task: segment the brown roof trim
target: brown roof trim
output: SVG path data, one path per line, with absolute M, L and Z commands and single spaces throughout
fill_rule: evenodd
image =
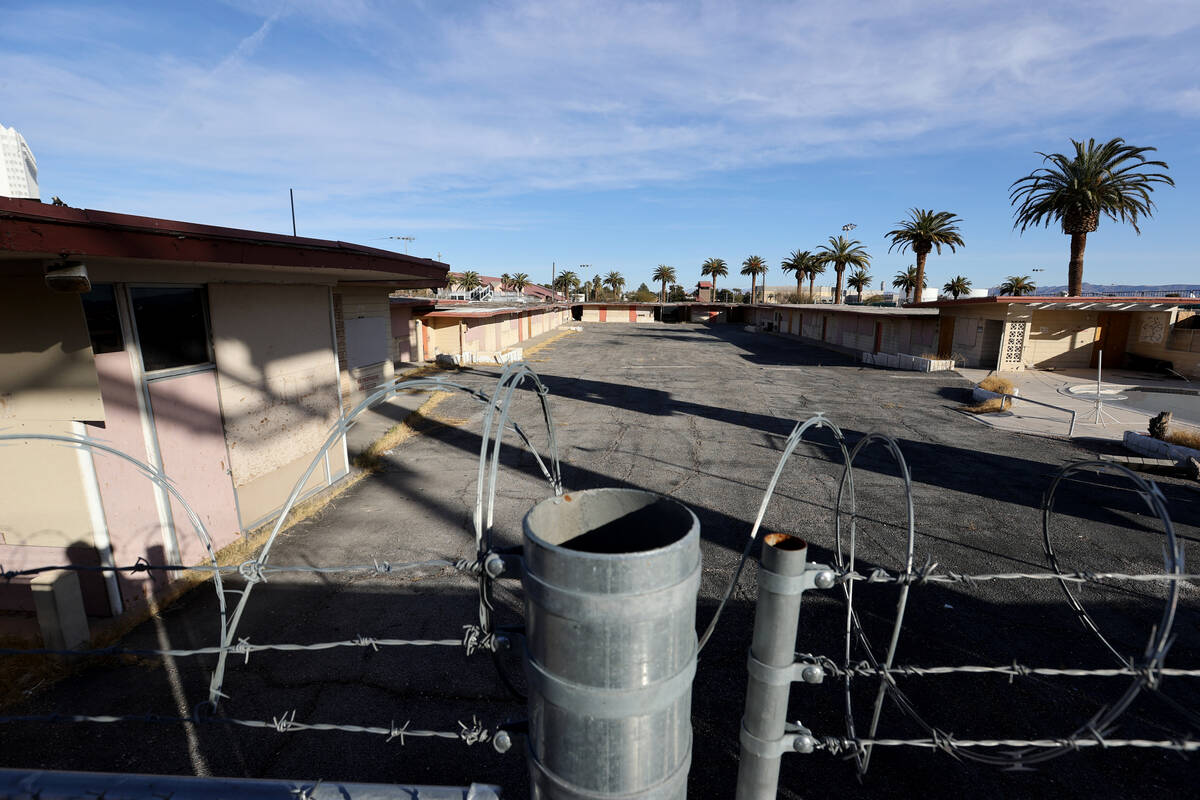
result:
M 49 257 L 82 256 L 323 269 L 363 270 L 414 278 L 426 286 L 442 285 L 449 267 L 445 263 L 346 242 L 299 237 L 85 209 L 54 206 L 31 200 L 0 198 L 0 252 L 27 253 Z
M 1177 305 L 1200 305 L 1200 298 L 1171 297 L 1123 296 L 1038 296 L 1034 295 L 1014 296 L 998 296 L 931 301 L 906 305 L 905 308 L 936 308 L 995 303 L 1016 304 L 1025 304 L 1036 303 L 1041 304 L 1116 303 L 1155 303 L 1168 306 Z
M 545 312 L 557 310 L 564 310 L 570 307 L 565 304 L 544 304 L 523 308 L 515 307 L 484 310 L 472 312 L 466 310 L 442 309 L 421 314 L 422 317 L 454 318 L 463 320 L 478 319 L 487 319 L 497 316 L 522 314 L 530 312 Z

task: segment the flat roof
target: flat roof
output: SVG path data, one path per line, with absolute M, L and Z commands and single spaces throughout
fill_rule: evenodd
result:
M 1182 306 L 1200 306 L 1200 298 L 1170 297 L 1146 297 L 1142 296 L 1112 297 L 1083 296 L 1073 297 L 1041 296 L 998 296 L 931 301 L 911 305 L 907 308 L 923 308 L 934 309 L 963 306 L 995 304 L 1014 304 L 1027 305 L 1037 308 L 1054 308 L 1058 310 L 1091 310 L 1122 311 L 1169 310 Z
M 466 306 L 447 309 L 439 309 L 422 314 L 422 317 L 481 318 L 533 311 L 540 312 L 565 309 L 569 306 L 563 303 L 547 303 L 519 306 Z
M 443 286 L 449 266 L 439 261 L 333 240 L 323 240 L 47 204 L 32 200 L 0 197 L 0 259 L 87 257 L 193 263 L 211 263 L 250 267 L 258 266 L 358 272 L 343 277 L 420 288 Z
M 784 308 L 871 315 L 911 317 L 936 316 L 939 312 L 934 308 L 908 306 L 904 307 L 863 305 L 829 304 L 815 303 L 817 304 L 757 304 L 753 307 L 757 309 L 771 309 Z

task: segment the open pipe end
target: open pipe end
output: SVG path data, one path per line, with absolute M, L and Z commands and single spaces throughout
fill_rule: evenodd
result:
M 764 537 L 765 544 L 776 549 L 786 551 L 798 551 L 806 549 L 807 545 L 806 541 L 798 537 L 783 533 L 771 533 Z

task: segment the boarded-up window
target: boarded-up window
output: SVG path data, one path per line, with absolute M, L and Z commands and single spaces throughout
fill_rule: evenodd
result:
M 348 368 L 352 369 L 382 362 L 388 359 L 387 320 L 382 317 L 364 317 L 344 320 Z
M 963 346 L 972 347 L 976 344 L 978 334 L 979 320 L 972 317 L 960 317 L 955 319 L 954 344 Z
M 46 287 L 41 276 L 0 278 L 0 420 L 49 420 L 102 421 L 104 416 L 95 364 L 79 295 L 53 292 Z

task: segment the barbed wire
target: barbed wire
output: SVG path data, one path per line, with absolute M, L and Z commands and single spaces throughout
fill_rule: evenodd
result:
M 10 581 L 16 578 L 32 576 L 54 571 L 109 573 L 198 572 L 228 574 L 238 574 L 251 580 L 265 581 L 267 575 L 290 573 L 335 574 L 360 574 L 381 576 L 423 568 L 451 568 L 477 576 L 483 567 L 480 560 L 440 558 L 394 564 L 385 560 L 374 560 L 372 564 L 354 564 L 325 566 L 311 565 L 281 565 L 269 564 L 257 559 L 250 559 L 237 564 L 213 565 L 152 564 L 142 559 L 133 564 L 116 566 L 67 564 L 41 566 L 18 570 L 4 571 L 0 564 L 0 577 Z
M 1134 665 L 1112 668 L 1069 668 L 1033 667 L 1015 662 L 1003 665 L 965 665 L 925 667 L 913 665 L 898 665 L 886 668 L 861 661 L 848 667 L 839 666 L 829 657 L 798 654 L 797 658 L 803 663 L 819 666 L 830 677 L 841 678 L 890 676 L 916 677 L 958 674 L 993 674 L 1004 675 L 1010 679 L 1029 676 L 1062 677 L 1140 677 L 1156 681 L 1163 677 L 1179 677 L 1200 678 L 1200 669 L 1139 666 Z
M 478 625 L 463 625 L 465 635 L 456 639 L 404 639 L 358 636 L 353 639 L 302 644 L 284 643 L 253 644 L 248 638 L 240 638 L 236 644 L 225 646 L 211 646 L 195 648 L 171 648 L 167 649 L 110 647 L 89 649 L 0 648 L 0 655 L 35 655 L 90 656 L 190 657 L 225 653 L 243 656 L 246 663 L 252 653 L 268 651 L 294 652 L 319 651 L 347 647 L 370 648 L 376 651 L 385 647 L 463 647 L 468 656 L 479 650 L 494 650 L 499 646 L 500 636 L 484 633 Z
M 458 721 L 459 731 L 448 731 L 413 729 L 410 720 L 399 726 L 393 720 L 387 727 L 367 725 L 331 723 L 308 723 L 296 721 L 296 710 L 291 710 L 269 720 L 258 720 L 205 716 L 198 713 L 188 717 L 153 714 L 133 715 L 44 714 L 36 715 L 0 715 L 0 724 L 23 723 L 94 723 L 103 724 L 126 723 L 201 724 L 225 724 L 284 733 L 307 731 L 328 731 L 385 736 L 388 742 L 398 739 L 403 746 L 406 738 L 434 738 L 460 741 L 468 745 L 491 741 L 496 732 L 487 728 L 474 716 L 469 724 Z
M 1200 581 L 1200 574 L 1190 573 L 1137 573 L 1081 571 L 1067 572 L 1019 572 L 968 574 L 951 571 L 935 572 L 936 562 L 923 568 L 905 572 L 890 572 L 882 567 L 865 574 L 852 570 L 834 571 L 834 581 L 838 584 L 857 582 L 877 584 L 912 585 L 945 584 L 970 584 L 997 581 L 1033 580 L 1037 581 L 1052 580 L 1076 583 L 1102 583 L 1107 581 L 1156 582 L 1191 582 Z
M 950 734 L 940 734 L 934 737 L 916 739 L 878 738 L 814 737 L 814 749 L 827 751 L 835 755 L 845 752 L 859 752 L 875 747 L 910 747 L 940 750 L 953 755 L 960 755 L 962 750 L 972 748 L 1055 749 L 1069 752 L 1090 748 L 1124 748 L 1157 749 L 1186 753 L 1200 751 L 1200 741 L 1189 738 L 1151 740 L 1134 738 L 1116 739 L 1100 735 L 1034 739 L 959 739 Z

